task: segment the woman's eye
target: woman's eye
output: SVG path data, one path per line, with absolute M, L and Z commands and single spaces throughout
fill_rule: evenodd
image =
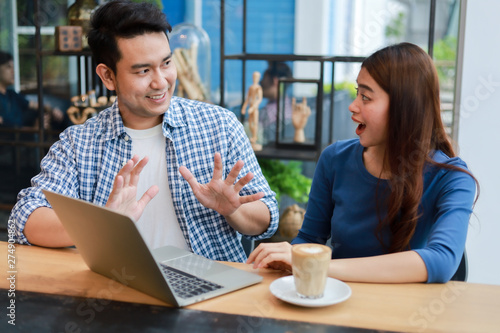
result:
M 364 101 L 369 101 L 369 98 L 366 96 L 360 93 L 358 88 L 354 88 L 356 89 L 356 96 L 357 96 L 361 95 L 361 99 Z

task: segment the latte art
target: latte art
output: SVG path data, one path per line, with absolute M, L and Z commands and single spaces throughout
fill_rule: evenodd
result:
M 297 244 L 292 246 L 292 267 L 297 294 L 301 297 L 308 298 L 319 298 L 323 296 L 327 277 L 328 268 L 331 257 L 331 249 L 325 245 L 315 244 Z
M 304 253 L 305 255 L 314 254 L 326 254 L 331 253 L 330 249 L 327 247 L 323 245 L 317 244 L 298 244 L 294 246 L 297 253 Z

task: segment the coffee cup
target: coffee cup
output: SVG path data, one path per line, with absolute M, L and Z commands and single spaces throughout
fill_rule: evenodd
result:
M 319 244 L 296 244 L 292 246 L 292 268 L 297 295 L 302 298 L 315 299 L 323 297 L 326 283 L 329 264 L 330 263 L 332 250 L 327 246 Z

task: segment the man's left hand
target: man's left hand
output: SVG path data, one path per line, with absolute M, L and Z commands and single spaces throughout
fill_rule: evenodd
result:
M 191 172 L 184 166 L 179 167 L 179 171 L 184 178 L 189 184 L 195 196 L 203 206 L 215 210 L 226 218 L 230 218 L 232 214 L 236 212 L 240 206 L 246 203 L 257 201 L 263 197 L 265 194 L 261 192 L 245 196 L 240 196 L 239 193 L 243 187 L 253 179 L 253 174 L 249 172 L 235 183 L 236 179 L 243 167 L 244 162 L 240 160 L 233 167 L 226 179 L 222 179 L 222 159 L 220 153 L 214 154 L 214 171 L 213 176 L 210 182 L 206 184 L 199 184 Z

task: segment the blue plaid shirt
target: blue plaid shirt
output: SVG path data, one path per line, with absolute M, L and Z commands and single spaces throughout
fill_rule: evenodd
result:
M 176 215 L 185 239 L 187 243 L 195 253 L 216 260 L 243 262 L 247 259 L 240 241 L 241 235 L 230 226 L 222 215 L 201 205 L 193 194 L 189 185 L 178 172 L 179 166 L 184 165 L 189 169 L 200 183 L 209 183 L 213 174 L 213 157 L 216 152 L 220 152 L 223 160 L 223 177 L 225 178 L 238 160 L 243 160 L 245 164 L 240 176 L 244 175 L 251 171 L 254 175 L 254 179 L 241 190 L 240 195 L 247 195 L 263 191 L 265 195 L 261 200 L 269 207 L 271 218 L 270 226 L 263 234 L 249 238 L 256 240 L 268 238 L 274 234 L 278 226 L 278 209 L 275 197 L 262 173 L 248 139 L 241 124 L 232 112 L 214 105 L 173 97 L 169 109 L 164 115 L 162 127 L 166 142 L 166 153 L 168 178 Z M 123 166 L 132 156 L 132 141 L 125 131 L 116 101 L 113 105 L 82 125 L 72 126 L 66 129 L 41 162 L 41 172 L 32 179 L 32 187 L 22 190 L 18 196 L 18 201 L 11 213 L 10 219 L 16 226 L 16 241 L 22 244 L 29 244 L 23 232 L 27 218 L 37 208 L 44 206 L 51 207 L 40 189 L 46 189 L 100 205 L 105 205 L 112 188 L 115 176 Z

